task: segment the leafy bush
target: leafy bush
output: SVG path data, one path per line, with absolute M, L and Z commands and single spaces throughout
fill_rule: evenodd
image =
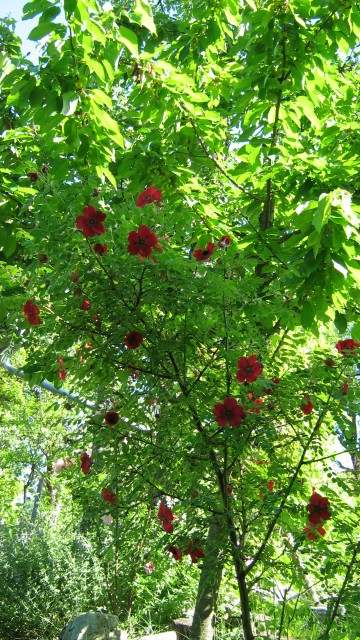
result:
M 45 521 L 37 521 L 35 526 L 0 527 L 0 627 L 2 640 L 16 640 L 25 638 L 43 640 L 54 637 L 71 618 L 86 610 L 93 610 L 105 605 L 106 595 L 104 574 L 88 540 L 76 532 L 53 528 Z

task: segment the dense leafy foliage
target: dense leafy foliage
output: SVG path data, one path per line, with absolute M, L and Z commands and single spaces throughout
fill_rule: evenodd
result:
M 124 5 L 93 0 L 33 0 L 24 6 L 24 18 L 40 17 L 29 38 L 42 43 L 38 65 L 23 59 L 17 38 L 2 24 L 3 68 L 1 94 L 2 136 L 1 273 L 2 301 L 0 307 L 3 347 L 9 355 L 20 344 L 25 351 L 24 376 L 32 386 L 46 379 L 59 387 L 62 383 L 94 405 L 92 410 L 74 411 L 62 456 L 83 456 L 68 472 L 77 498 L 93 506 L 92 519 L 109 513 L 115 520 L 113 611 L 127 608 L 118 598 L 119 521 L 130 513 L 155 549 L 168 549 L 180 571 L 180 553 L 201 562 L 209 526 L 215 517 L 219 526 L 219 565 L 233 562 L 241 601 L 243 638 L 254 639 L 250 605 L 255 592 L 275 580 L 302 592 L 304 565 L 321 584 L 322 596 L 338 590 L 339 600 L 353 597 L 354 572 L 359 549 L 357 505 L 358 455 L 356 425 L 359 339 L 359 212 L 357 60 L 360 12 L 353 2 L 242 1 L 155 3 L 139 0 Z M 339 475 L 328 465 L 338 441 L 352 457 L 354 471 Z M 318 493 L 331 506 L 316 519 L 307 507 Z M 285 596 L 276 624 L 280 633 L 287 607 Z M 324 638 L 329 636 L 332 620 L 330 615 Z

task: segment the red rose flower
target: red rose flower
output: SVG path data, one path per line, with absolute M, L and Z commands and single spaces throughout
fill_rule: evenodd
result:
M 39 176 L 37 172 L 31 172 L 27 174 L 27 178 L 28 176 L 30 179 L 31 183 L 35 183 L 39 178 Z
M 303 404 L 301 407 L 301 411 L 306 415 L 310 415 L 314 408 L 313 402 L 312 404 L 310 395 L 308 395 L 306 396 L 307 404 Z
M 104 245 L 102 245 L 100 243 L 96 243 L 93 247 L 94 251 L 101 255 L 106 253 L 108 249 L 108 246 L 105 242 Z
M 319 535 L 324 536 L 326 532 L 324 528 L 320 525 L 316 527 L 311 526 L 311 523 L 307 523 L 309 524 L 304 528 L 304 532 L 310 540 L 315 540 Z
M 86 453 L 84 453 L 81 458 L 81 469 L 84 474 L 85 474 L 89 473 L 92 467 L 93 462 L 91 457 Z
M 199 559 L 204 558 L 205 554 L 203 550 L 196 545 L 199 543 L 199 539 L 195 539 L 192 541 L 190 541 L 185 551 L 185 554 L 190 556 L 192 560 L 192 563 L 197 563 Z
M 213 408 L 213 413 L 215 414 L 215 418 L 218 424 L 223 427 L 227 424 L 233 427 L 237 427 L 245 418 L 245 414 L 243 406 L 239 405 L 238 404 L 235 398 L 225 398 L 224 403 L 216 403 Z
M 207 245 L 206 249 L 198 249 L 194 251 L 193 256 L 195 257 L 196 261 L 203 261 L 210 257 L 213 254 L 215 246 L 214 243 L 209 242 Z
M 231 242 L 231 238 L 229 236 L 225 235 L 226 236 L 222 236 L 218 243 L 219 247 L 222 248 L 229 246 Z
M 143 341 L 143 336 L 140 332 L 132 331 L 127 334 L 125 338 L 125 345 L 130 349 L 135 349 L 139 347 Z
M 175 547 L 177 546 L 170 545 L 167 549 L 168 552 L 172 554 L 174 559 L 179 562 L 183 561 L 182 560 L 182 554 L 179 548 Z
M 270 480 L 266 482 L 266 484 L 268 488 L 269 492 L 272 492 L 274 487 L 275 482 L 273 481 L 275 480 Z
M 331 516 L 329 509 L 329 500 L 321 495 L 314 491 L 310 499 L 310 503 L 306 506 L 309 511 L 309 521 L 312 525 L 316 525 L 324 521 L 328 520 Z
M 171 533 L 173 530 L 173 526 L 170 522 L 174 520 L 174 516 L 172 512 L 171 508 L 167 507 L 165 503 L 161 502 L 159 506 L 158 515 L 158 517 L 162 523 L 163 528 L 167 533 Z
M 347 339 L 343 340 L 337 341 L 336 348 L 340 354 L 345 355 L 351 354 L 355 354 L 356 350 L 356 349 L 360 347 L 360 343 L 356 342 L 352 339 Z
M 162 190 L 156 190 L 155 186 L 150 186 L 144 191 L 139 195 L 136 204 L 136 206 L 143 208 L 146 205 L 155 201 L 160 201 L 162 197 Z
M 231 495 L 233 493 L 233 489 L 232 486 L 228 485 L 230 486 L 227 486 L 226 491 L 228 495 Z
M 95 235 L 101 235 L 107 231 L 102 223 L 106 218 L 106 214 L 96 210 L 94 206 L 90 205 L 82 209 L 84 214 L 85 215 L 76 217 L 76 224 L 77 228 L 81 230 L 83 234 L 86 238 L 92 237 Z
M 114 411 L 109 411 L 105 414 L 104 418 L 105 422 L 110 426 L 113 426 L 117 424 L 119 420 L 120 417 L 118 413 Z
M 236 376 L 237 380 L 241 383 L 245 381 L 248 383 L 255 382 L 261 374 L 263 369 L 263 365 L 257 361 L 257 355 L 253 355 L 248 358 L 243 356 L 238 361 L 238 370 Z
M 116 493 L 111 488 L 107 488 L 102 492 L 102 496 L 104 500 L 112 504 L 116 503 L 116 502 L 118 499 L 118 497 Z
M 149 257 L 151 254 L 153 249 L 156 245 L 158 241 L 158 236 L 154 233 L 153 233 L 149 227 L 145 225 L 140 225 L 137 232 L 131 231 L 128 236 L 128 252 L 132 255 L 136 255 L 138 254 L 143 257 Z
M 87 300 L 85 300 L 80 307 L 80 309 L 84 311 L 88 311 L 91 307 L 91 305 L 89 301 Z
M 41 321 L 39 317 L 40 311 L 38 307 L 33 303 L 29 300 L 27 300 L 27 301 L 23 307 L 23 311 L 29 323 L 33 325 L 38 325 L 42 322 Z

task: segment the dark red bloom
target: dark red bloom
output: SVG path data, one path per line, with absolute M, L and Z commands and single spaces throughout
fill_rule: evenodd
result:
M 268 488 L 269 492 L 272 492 L 274 487 L 275 482 L 274 480 L 270 480 L 266 482 L 266 484 Z
M 190 541 L 185 551 L 185 554 L 190 556 L 192 560 L 192 563 L 197 563 L 199 559 L 204 558 L 205 554 L 203 550 L 196 545 L 199 543 L 199 539 L 195 539 L 191 541 Z
M 306 398 L 307 402 L 306 404 L 304 403 L 301 407 L 301 411 L 306 415 L 310 415 L 314 408 L 313 402 L 312 404 L 310 395 L 307 395 Z
M 182 554 L 179 548 L 175 547 L 177 546 L 170 545 L 167 549 L 168 552 L 170 552 L 175 560 L 181 562 L 182 560 Z
M 245 414 L 243 406 L 237 404 L 236 399 L 227 397 L 229 398 L 225 398 L 223 403 L 216 403 L 213 408 L 213 412 L 215 416 L 217 423 L 222 427 L 228 424 L 233 427 L 237 427 L 245 418 Z
M 65 380 L 65 379 L 67 375 L 67 370 L 66 372 L 63 368 L 63 360 L 60 356 L 58 359 L 59 365 L 59 367 L 58 374 L 61 380 Z
M 329 367 L 333 367 L 337 365 L 336 364 L 332 359 L 329 359 L 325 360 L 325 365 Z
M 345 355 L 351 354 L 355 354 L 356 350 L 356 349 L 360 347 L 360 343 L 355 341 L 352 339 L 347 339 L 343 340 L 337 341 L 336 348 L 340 354 Z
M 79 273 L 77 269 L 75 271 L 71 272 L 72 282 L 75 283 L 79 280 Z
M 31 182 L 34 183 L 39 179 L 39 176 L 37 172 L 31 172 L 27 174 L 27 177 L 29 177 Z
M 328 520 L 331 516 L 329 509 L 329 500 L 321 495 L 314 491 L 310 499 L 310 503 L 306 506 L 309 512 L 309 521 L 312 525 L 316 525 L 324 521 Z
M 153 249 L 156 245 L 158 241 L 158 236 L 154 233 L 153 233 L 149 227 L 145 225 L 140 225 L 137 232 L 131 231 L 128 236 L 128 252 L 132 255 L 136 255 L 138 254 L 143 257 L 149 257 L 151 254 Z
M 114 490 L 110 488 L 106 488 L 102 493 L 102 496 L 104 500 L 112 504 L 116 503 L 118 497 Z
M 143 341 L 143 336 L 140 332 L 132 331 L 127 334 L 125 338 L 125 345 L 130 349 L 135 349 L 139 347 Z
M 117 424 L 119 420 L 120 417 L 118 413 L 114 411 L 109 411 L 105 414 L 104 418 L 105 422 L 110 426 L 113 426 Z
M 80 307 L 81 310 L 87 311 L 91 308 L 91 304 L 90 303 L 88 300 L 85 300 Z
M 209 242 L 207 245 L 206 249 L 198 249 L 194 251 L 193 256 L 195 257 L 196 261 L 203 261 L 207 259 L 213 254 L 215 246 L 214 243 Z
M 173 530 L 173 525 L 170 523 L 174 520 L 174 516 L 171 509 L 163 502 L 161 502 L 159 506 L 158 515 L 158 517 L 162 523 L 162 527 L 167 533 L 171 533 Z
M 85 474 L 89 473 L 92 467 L 93 462 L 91 457 L 86 453 L 84 453 L 81 458 L 81 469 L 84 474 Z
M 107 231 L 102 223 L 106 218 L 106 214 L 96 210 L 94 206 L 90 205 L 82 209 L 84 214 L 85 215 L 76 217 L 76 224 L 77 228 L 81 230 L 83 234 L 86 238 L 92 237 L 95 235 L 101 235 Z
M 261 374 L 263 369 L 263 365 L 257 361 L 257 355 L 253 355 L 248 358 L 243 356 L 238 361 L 238 370 L 236 376 L 237 380 L 241 383 L 245 381 L 248 383 L 255 382 Z
M 106 253 L 108 249 L 108 246 L 105 242 L 104 245 L 102 245 L 100 243 L 96 243 L 93 247 L 94 251 L 101 255 Z
M 38 307 L 29 300 L 27 300 L 27 301 L 23 307 L 23 311 L 29 323 L 33 325 L 38 325 L 42 322 L 41 321 L 39 317 L 40 311 Z
M 230 495 L 233 493 L 233 489 L 232 486 L 228 485 L 226 489 L 227 494 Z
M 320 525 L 317 527 L 311 526 L 311 523 L 307 523 L 309 524 L 304 528 L 304 532 L 310 540 L 315 540 L 319 535 L 324 536 L 326 532 L 324 528 Z
M 143 208 L 146 205 L 155 201 L 160 201 L 162 197 L 162 190 L 156 190 L 155 186 L 150 186 L 144 191 L 139 195 L 136 204 L 136 206 Z
M 231 242 L 231 240 L 230 236 L 224 235 L 226 236 L 222 236 L 218 243 L 219 247 L 222 248 L 229 246 Z
M 349 385 L 348 384 L 348 380 L 346 380 L 342 386 L 341 388 L 342 394 L 342 395 L 346 395 L 348 392 Z

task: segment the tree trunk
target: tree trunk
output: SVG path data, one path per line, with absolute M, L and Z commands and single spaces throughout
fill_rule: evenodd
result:
M 197 597 L 192 627 L 190 636 L 191 640 L 213 640 L 214 632 L 214 619 L 222 574 L 223 562 L 223 558 L 221 554 L 226 536 L 226 532 L 224 524 L 221 520 L 215 519 L 210 524 L 208 534 L 206 549 L 206 554 L 204 559 L 199 581 Z
M 34 500 L 34 503 L 32 511 L 31 520 L 31 522 L 33 525 L 37 516 L 38 510 L 39 505 L 44 483 L 44 479 L 45 478 L 41 477 L 38 483 L 38 484 Z

